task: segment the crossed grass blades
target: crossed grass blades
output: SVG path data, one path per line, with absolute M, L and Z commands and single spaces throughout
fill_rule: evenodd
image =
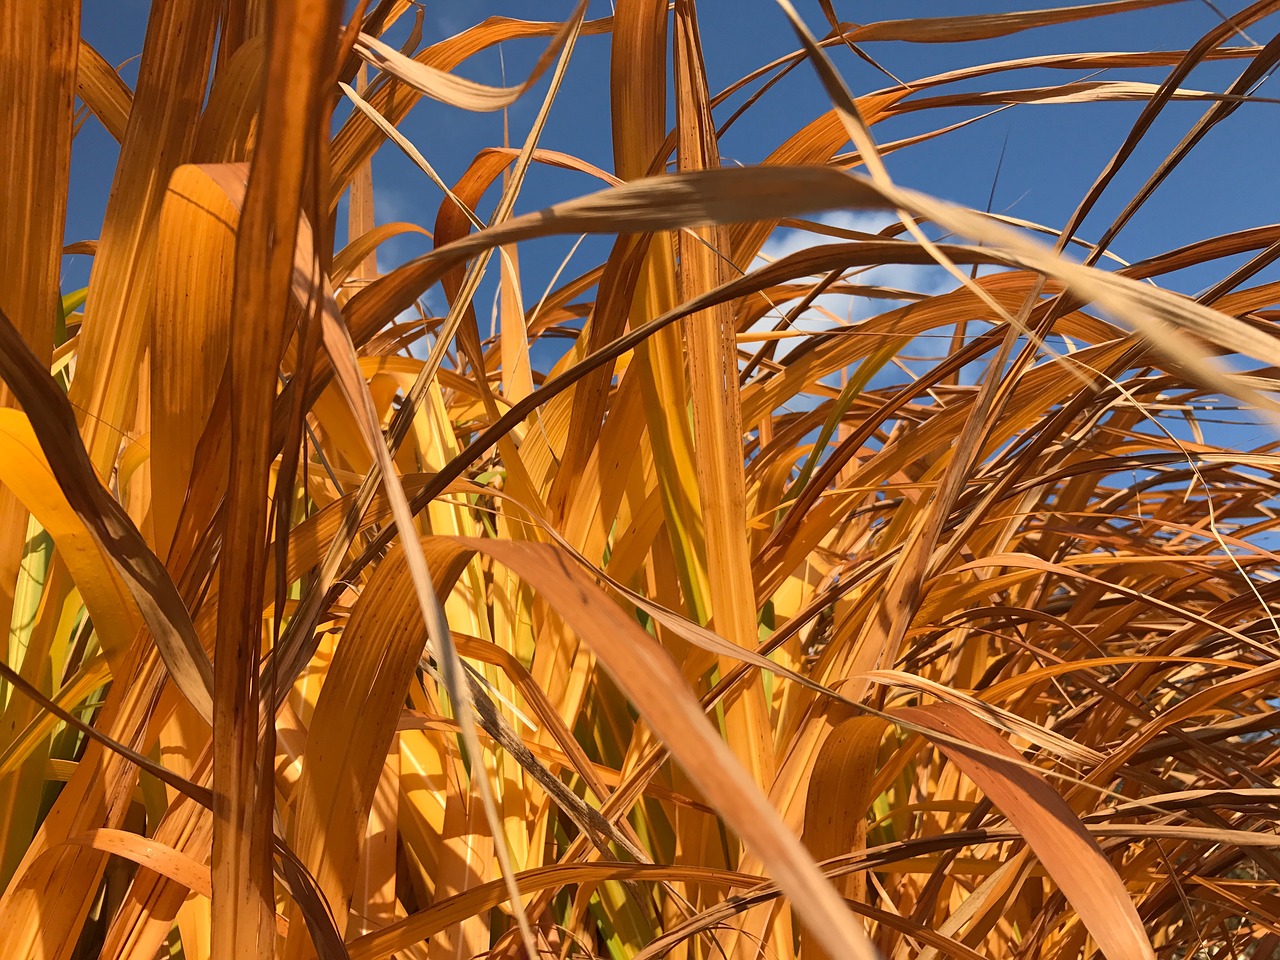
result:
M 846 47 L 873 65 L 878 42 L 979 41 L 1110 16 L 1166 3 L 1134 0 L 1030 12 L 847 24 L 828 1 L 821 39 L 782 1 L 797 53 L 710 90 L 694 0 L 619 0 L 611 17 L 547 22 L 497 17 L 423 47 L 423 7 L 404 0 L 345 5 L 323 0 L 154 0 L 133 90 L 79 34 L 79 0 L 0 0 L 0 211 L 0 481 L 0 618 L 10 623 L 0 735 L 0 950 L 4 957 L 502 957 L 1269 958 L 1280 952 L 1275 766 L 1277 452 L 1214 442 L 1232 409 L 1275 417 L 1277 285 L 1257 278 L 1280 255 L 1280 226 L 1256 226 L 1126 265 L 1108 243 L 1194 145 L 1248 100 L 1280 52 L 1250 39 L 1280 0 L 1253 3 L 1180 51 L 1040 55 L 905 77 L 853 96 L 828 57 Z M 952 133 L 934 114 L 1110 100 L 1141 101 L 1138 121 L 1064 225 L 1041 225 L 953 206 L 895 184 L 881 157 Z M 423 96 L 462 111 L 499 111 L 544 91 L 527 138 L 484 149 L 451 184 L 397 127 Z M 614 169 L 607 172 L 542 142 L 543 129 L 579 43 L 608 44 Z M 779 76 L 815 69 L 828 98 L 745 168 L 722 163 L 718 140 Z M 85 122 L 101 123 L 121 144 L 102 234 L 63 246 L 71 147 Z M 1200 100 L 1203 114 L 1094 244 L 1076 230 L 1172 100 Z M 400 148 L 422 168 L 436 221 L 374 225 L 372 155 Z M 531 76 L 510 88 L 481 85 L 454 72 L 482 52 L 516 39 L 546 44 Z M 545 290 L 521 284 L 521 252 L 532 240 L 608 236 L 597 263 L 571 256 Z M 520 218 L 512 212 L 534 164 L 577 171 L 582 197 Z M 377 248 L 409 232 L 430 237 L 430 254 L 382 273 Z M 1168 273 L 1230 261 L 1195 299 L 1160 287 Z M 937 274 L 930 293 L 890 288 L 867 272 L 891 264 Z M 1234 60 L 1240 79 L 1217 94 L 1186 87 L 1193 67 Z M 879 211 L 886 227 L 873 235 L 809 219 L 827 209 Z M 815 242 L 779 260 L 760 256 L 776 230 L 810 229 Z M 93 256 L 88 290 L 60 291 L 62 254 Z M 915 113 L 920 133 L 877 146 L 877 124 Z M 1029 67 L 1100 78 L 1020 87 Z M 475 298 L 484 281 L 497 291 L 495 323 L 482 324 Z M 1122 79 L 1157 67 L 1161 84 Z

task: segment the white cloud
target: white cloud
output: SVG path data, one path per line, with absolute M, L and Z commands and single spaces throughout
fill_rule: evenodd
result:
M 942 268 L 933 264 L 883 264 L 847 274 L 843 279 L 849 283 L 933 295 L 953 289 L 957 282 Z M 793 329 L 807 332 L 819 332 L 838 328 L 844 324 L 861 321 L 901 306 L 905 302 L 837 294 L 826 294 L 817 298 L 813 309 L 808 310 L 796 319 Z M 789 228 L 776 231 L 767 241 L 752 268 L 815 246 L 844 242 L 842 238 L 800 229 Z M 836 211 L 814 218 L 817 222 L 842 230 L 873 235 L 897 221 L 891 213 Z M 770 331 L 793 303 L 772 311 L 753 326 L 752 331 Z M 929 339 L 911 343 L 905 354 L 925 356 L 937 353 L 938 344 Z M 780 341 L 774 354 L 775 359 L 781 359 L 801 342 L 801 337 Z M 841 319 L 836 322 L 824 310 Z
M 904 302 L 836 294 L 823 294 L 816 299 L 813 307 L 800 315 L 791 326 L 794 330 L 814 333 L 838 328 L 845 324 L 863 320 L 901 306 Z M 852 284 L 881 287 L 924 294 L 935 294 L 953 288 L 956 282 L 937 265 L 882 264 L 849 274 L 843 279 Z M 815 246 L 844 242 L 841 238 L 801 229 L 788 228 L 776 231 L 765 244 L 752 267 L 757 268 L 766 263 Z M 815 221 L 838 229 L 874 235 L 897 220 L 891 213 L 835 211 L 816 217 Z M 785 303 L 765 316 L 751 328 L 753 332 L 772 331 L 793 303 Z M 781 359 L 802 341 L 797 337 L 780 341 L 774 353 L 775 359 Z
M 927 294 L 935 294 L 952 288 L 956 284 L 941 268 L 934 265 L 900 264 L 883 264 L 852 273 L 846 278 L 852 283 Z M 799 229 L 784 229 L 774 233 L 764 245 L 761 254 L 770 259 L 776 259 L 816 246 L 842 242 L 841 238 Z M 842 230 L 874 235 L 897 220 L 893 215 L 882 212 L 859 212 L 837 211 L 815 218 L 817 222 Z M 864 319 L 899 305 L 899 302 L 859 298 L 854 305 L 853 319 Z M 818 297 L 818 303 L 842 317 L 849 317 L 850 297 L 837 295 Z M 819 319 L 827 329 L 831 324 L 820 313 L 811 319 Z M 763 265 L 765 259 L 758 259 L 755 266 Z

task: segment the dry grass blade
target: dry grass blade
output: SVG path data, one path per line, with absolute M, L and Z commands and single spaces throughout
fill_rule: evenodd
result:
M 6 92 L 0 104 L 0 136 L 7 145 L 4 177 L 0 179 L 0 209 L 6 211 L 0 229 L 0 258 L 13 269 L 0 293 L 0 308 L 11 317 L 17 332 L 44 365 L 51 360 L 59 311 L 59 257 L 66 212 L 62 200 L 69 188 L 80 11 L 79 4 L 64 2 L 36 5 L 5 1 L 0 7 L 0 82 Z M 6 883 L 21 856 L 20 844 L 9 839 L 33 828 L 39 814 L 32 801 L 42 775 L 30 764 L 23 773 L 0 782 L 0 883 Z M 0 490 L 0 624 L 10 625 L 14 617 L 18 586 L 28 526 L 26 510 L 10 490 Z M 14 406 L 14 395 L 7 385 L 0 387 L 0 407 Z M 17 663 L 18 650 L 4 650 L 0 658 Z M 34 49 L 40 53 L 35 62 L 29 62 L 25 52 Z M 29 671 L 39 654 L 33 650 Z
M 867 840 L 867 811 L 874 798 L 870 793 L 880 744 L 888 725 L 878 718 L 856 717 L 840 722 L 824 744 L 815 762 L 806 797 L 803 836 L 805 845 L 818 861 L 865 849 Z M 859 903 L 867 903 L 867 882 L 863 875 L 849 875 L 836 885 L 845 899 Z
M 548 47 L 526 80 L 515 87 L 497 88 L 467 80 L 452 73 L 420 63 L 373 37 L 361 33 L 356 43 L 356 51 L 369 64 L 407 84 L 419 93 L 446 104 L 473 111 L 497 111 L 511 105 L 533 86 L 555 59 L 560 50 L 580 22 L 584 7 L 577 15 L 570 17 Z
M 0 673 L 20 693 L 38 704 L 49 713 L 76 729 L 151 773 L 163 782 L 205 804 L 211 804 L 212 796 L 208 791 L 179 777 L 123 744 L 117 742 L 77 718 L 73 714 L 46 698 L 5 665 L 0 665 Z
M 212 953 L 240 957 L 267 957 L 273 955 L 274 905 L 270 842 L 274 804 L 274 785 L 264 777 L 274 751 L 274 726 L 268 723 L 265 743 L 260 736 L 258 665 L 262 643 L 261 617 L 271 436 L 270 414 L 275 396 L 279 359 L 289 332 L 286 326 L 294 265 L 294 245 L 279 239 L 295 236 L 306 177 L 316 178 L 326 101 L 323 69 L 338 23 L 339 5 L 329 0 L 292 0 L 273 6 L 268 24 L 268 68 L 263 90 L 259 143 L 250 169 L 236 245 L 231 312 L 237 319 L 231 330 L 228 376 L 231 397 L 230 465 L 223 550 L 244 560 L 222 574 L 216 644 L 213 752 L 214 801 Z
M 81 40 L 76 68 L 77 93 L 116 141 L 123 141 L 132 104 L 132 93 L 109 63 L 89 44 Z
M 989 753 L 979 757 L 949 743 L 938 746 L 951 757 L 1009 819 L 1056 880 L 1107 957 L 1116 960 L 1123 958 L 1155 958 L 1155 953 L 1121 879 L 1064 801 L 1044 782 L 1024 768 L 992 761 Z M 959 707 L 941 704 L 929 707 L 903 708 L 901 714 L 921 725 L 963 739 L 990 751 L 1001 751 L 1016 759 L 1017 753 L 979 721 Z
M 362 837 L 353 827 L 367 819 L 378 780 L 400 713 L 400 707 L 427 639 L 416 595 L 408 582 L 403 550 L 378 568 L 378 577 L 363 594 L 339 648 L 311 720 L 301 776 L 295 790 L 296 814 L 292 850 L 316 874 L 319 888 L 334 915 L 339 934 L 346 930 Z M 435 568 L 433 581 L 449 591 L 468 560 L 463 551 L 444 548 L 427 550 L 429 564 Z M 285 955 L 301 955 L 307 936 L 301 924 L 293 932 Z M 397 640 L 387 648 L 382 638 L 390 631 Z M 352 717 L 360 717 L 353 728 Z
M 85 414 L 82 430 L 92 463 L 102 473 L 107 473 L 118 451 L 121 434 L 130 430 L 135 412 L 136 377 L 149 334 L 156 219 L 172 171 L 187 158 L 195 140 L 198 107 L 205 92 L 216 24 L 216 8 L 199 0 L 160 4 L 150 20 L 136 87 L 98 251 L 95 256 L 78 349 L 78 369 L 70 393 L 74 405 Z
M 1114 0 L 1109 2 L 1026 11 L 978 15 L 883 21 L 854 27 L 844 35 L 853 41 L 890 40 L 922 43 L 933 42 L 957 42 L 990 39 L 1029 29 L 1172 4 L 1182 0 Z
M 105 557 L 111 561 L 130 592 L 158 646 L 175 684 L 204 720 L 211 721 L 213 676 L 207 654 L 197 638 L 186 608 L 167 571 L 143 539 L 130 517 L 98 480 L 78 433 L 73 413 L 62 390 L 28 348 L 6 315 L 0 310 L 0 374 L 19 403 L 34 415 L 31 424 L 53 475 L 71 507 Z
M 102 829 L 73 838 L 68 842 L 92 848 L 131 860 L 139 865 L 160 874 L 202 896 L 209 898 L 212 890 L 207 866 L 170 847 L 165 847 L 131 832 Z

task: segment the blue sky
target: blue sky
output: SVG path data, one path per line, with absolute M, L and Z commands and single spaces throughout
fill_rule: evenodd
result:
M 969 205 L 993 209 L 1055 227 L 1061 226 L 1137 117 L 1140 102 L 1070 105 L 1020 105 L 930 143 L 893 154 L 887 163 L 899 183 Z M 1123 232 L 1111 249 L 1130 262 L 1200 238 L 1279 220 L 1276 185 L 1280 180 L 1280 104 L 1246 104 L 1208 136 Z M 1067 51 L 1131 51 L 1187 48 L 1219 19 L 1206 0 L 1186 2 L 1099 20 L 1049 27 L 975 44 L 868 43 L 866 50 L 892 72 L 907 81 L 979 62 Z M 710 85 L 714 93 L 749 71 L 795 49 L 797 44 L 775 0 L 701 0 L 699 11 Z M 607 77 L 610 37 L 581 37 L 542 143 L 611 169 Z M 810 68 L 803 65 L 769 91 L 723 138 L 725 162 L 757 160 L 829 105 Z M 503 114 L 471 114 L 423 100 L 401 128 L 448 182 L 456 178 L 481 148 L 502 142 Z M 75 142 L 67 239 L 98 237 L 117 147 L 92 118 Z M 1086 240 L 1096 236 L 1207 106 L 1201 102 L 1172 104 L 1079 233 Z M 407 219 L 431 227 L 441 199 L 439 191 L 391 144 L 374 157 L 378 221 Z M 575 6 L 570 0 L 435 0 L 427 5 L 424 42 L 431 43 L 492 15 L 559 21 Z M 140 53 L 149 4 L 143 0 L 84 0 L 83 34 L 110 62 L 119 63 Z M 861 20 L 991 13 L 1055 5 L 986 0 L 901 0 L 873 3 L 833 0 L 842 19 Z M 545 39 L 508 43 L 470 59 L 458 72 L 489 83 L 519 82 L 544 48 Z M 588 177 L 535 166 L 517 209 L 518 213 L 598 188 Z M 559 238 L 533 243 L 520 261 L 527 301 L 542 291 L 575 238 Z M 902 116 L 874 129 L 882 143 L 985 112 L 974 107 Z M 1002 89 L 1089 78 L 1085 71 L 1019 71 L 969 85 L 969 89 Z M 855 94 L 889 86 L 890 80 L 843 49 L 832 54 Z M 1210 91 L 1223 91 L 1243 66 L 1244 60 L 1204 65 L 1186 85 Z M 546 78 L 508 113 L 512 142 L 521 142 L 540 103 Z M 1219 278 L 1231 267 L 1224 262 L 1164 281 L 1192 293 Z M 382 265 L 392 266 L 424 251 L 422 243 L 407 238 L 383 246 Z M 77 289 L 87 281 L 88 257 L 66 259 L 63 289 Z M 796 6 L 817 35 L 827 31 L 817 0 L 797 0 Z M 584 268 L 597 260 L 608 240 L 596 238 L 585 242 L 574 262 Z M 1160 81 L 1164 70 L 1103 73 L 1098 78 Z M 1249 28 L 1253 40 L 1266 43 L 1280 25 L 1279 16 Z M 592 0 L 589 17 L 608 15 L 610 0 Z M 1217 0 L 1217 9 L 1230 13 L 1245 7 L 1245 0 Z M 1257 93 L 1280 98 L 1280 82 L 1271 79 Z M 492 294 L 482 290 L 476 304 L 484 318 Z M 722 120 L 743 100 L 740 94 L 720 109 Z M 783 233 L 774 243 L 774 250 L 799 242 Z M 136 60 L 122 71 L 131 86 L 136 76 Z M 1258 280 L 1280 276 L 1274 269 Z
M 993 209 L 1060 226 L 1140 111 L 1139 103 L 1019 106 L 938 140 L 893 155 L 889 169 L 903 184 L 970 205 L 986 206 L 1001 148 L 1008 139 Z M 1273 185 L 1280 170 L 1280 104 L 1247 104 L 1203 142 L 1120 238 L 1115 252 L 1133 260 L 1194 239 L 1277 219 Z M 1216 21 L 1216 14 L 1203 0 L 1081 23 L 1049 27 L 975 45 L 870 43 L 866 50 L 906 81 L 986 59 L 1080 50 L 1145 50 L 1185 48 Z M 774 0 L 703 0 L 699 7 L 710 85 L 715 92 L 758 65 L 796 49 L 794 39 Z M 608 36 L 582 37 L 543 142 L 610 169 L 607 76 Z M 721 149 L 726 160 L 756 161 L 827 104 L 809 68 L 800 68 L 771 90 L 727 135 Z M 447 180 L 457 176 L 478 149 L 502 141 L 502 114 L 472 115 L 423 101 L 402 128 Z M 106 200 L 115 145 L 93 119 L 76 141 L 68 240 L 97 236 Z M 430 225 L 440 200 L 437 189 L 390 145 L 375 158 L 380 220 L 406 217 Z M 117 63 L 140 53 L 149 4 L 143 0 L 84 0 L 83 34 L 110 62 Z M 1174 103 L 1081 233 L 1096 234 L 1203 109 L 1203 103 Z M 426 43 L 442 38 L 492 15 L 558 20 L 574 7 L 568 0 L 436 1 L 426 5 Z M 835 0 L 836 12 L 847 19 L 881 19 L 1000 12 L 1055 5 L 978 0 L 905 0 L 872 4 Z M 544 40 L 514 41 L 470 59 L 459 72 L 479 80 L 500 83 L 504 64 L 509 83 L 522 78 L 545 45 Z M 527 210 L 595 187 L 582 176 L 538 169 L 520 205 Z M 962 108 L 904 117 L 876 127 L 881 142 L 983 111 Z M 835 50 L 837 64 L 856 93 L 878 89 L 890 82 L 846 51 Z M 540 103 L 546 80 L 509 111 L 512 139 L 519 143 Z M 996 88 L 1086 77 L 1062 71 L 1020 71 L 974 87 Z M 1192 77 L 1191 86 L 1221 91 L 1242 66 L 1239 61 L 1205 66 Z M 826 31 L 820 8 L 813 1 L 796 3 L 816 34 Z M 1253 38 L 1265 43 L 1277 27 L 1275 17 L 1252 28 Z M 1161 71 L 1128 71 L 1111 77 L 1159 81 Z M 1218 0 L 1216 7 L 1229 12 L 1245 7 L 1243 0 Z M 608 14 L 609 0 L 594 0 L 589 16 Z M 1272 79 L 1259 94 L 1280 97 L 1280 83 Z M 742 100 L 738 96 L 721 111 L 723 117 Z M 123 72 L 132 85 L 136 61 Z

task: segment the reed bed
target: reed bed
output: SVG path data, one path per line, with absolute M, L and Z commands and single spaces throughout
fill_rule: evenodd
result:
M 133 88 L 80 35 L 80 0 L 0 0 L 0 264 L 0 620 L 12 623 L 0 670 L 0 955 L 9 958 L 794 958 L 1259 958 L 1280 956 L 1277 541 L 1280 450 L 1266 437 L 1277 414 L 1280 225 L 1253 225 L 1126 264 L 1110 250 L 1117 234 L 1198 143 L 1249 100 L 1278 61 L 1280 43 L 1253 43 L 1280 0 L 1254 2 L 1178 50 L 1044 54 L 954 68 L 851 89 L 837 65 L 898 44 L 1017 42 L 1043 28 L 1090 21 L 1112 47 L 1111 18 L 1169 2 L 1132 0 L 1013 13 L 847 23 L 829 1 L 808 24 L 782 0 L 767 28 L 794 30 L 794 54 L 711 88 L 701 40 L 732 12 L 687 0 L 619 0 L 611 17 L 491 18 L 423 45 L 424 5 L 395 0 L 154 0 Z M 955 204 L 898 183 L 883 158 L 951 136 L 970 119 L 1011 104 L 1066 111 L 1133 100 L 1136 120 L 1074 209 L 1045 225 Z M 542 136 L 576 50 L 607 44 L 612 170 L 585 162 Z M 424 97 L 460 113 L 539 104 L 530 130 L 467 158 L 463 176 L 445 181 L 433 149 L 400 129 Z M 776 80 L 797 70 L 819 78 L 826 98 L 745 166 L 722 161 L 720 141 Z M 100 124 L 121 144 L 100 236 L 63 239 L 74 140 L 86 122 Z M 1197 119 L 1101 232 L 1080 229 L 1174 101 L 1196 101 Z M 375 223 L 372 156 L 399 149 L 418 165 L 435 221 Z M 502 87 L 466 79 L 472 58 L 517 41 L 544 50 L 530 74 Z M 531 170 L 571 171 L 578 195 L 517 216 Z M 584 235 L 592 238 L 542 289 L 520 266 Z M 380 271 L 378 248 L 406 235 L 425 239 L 429 253 Z M 1238 78 L 1222 91 L 1195 90 L 1187 77 L 1209 61 L 1227 61 Z M 63 254 L 93 257 L 87 290 L 62 288 Z M 937 279 L 914 291 L 876 281 L 896 265 Z M 883 230 L 847 230 L 831 211 L 877 213 Z M 1194 267 L 1216 278 L 1195 296 L 1167 280 Z M 803 228 L 811 239 L 779 259 L 770 239 Z M 894 141 L 880 125 L 911 114 L 920 132 Z

